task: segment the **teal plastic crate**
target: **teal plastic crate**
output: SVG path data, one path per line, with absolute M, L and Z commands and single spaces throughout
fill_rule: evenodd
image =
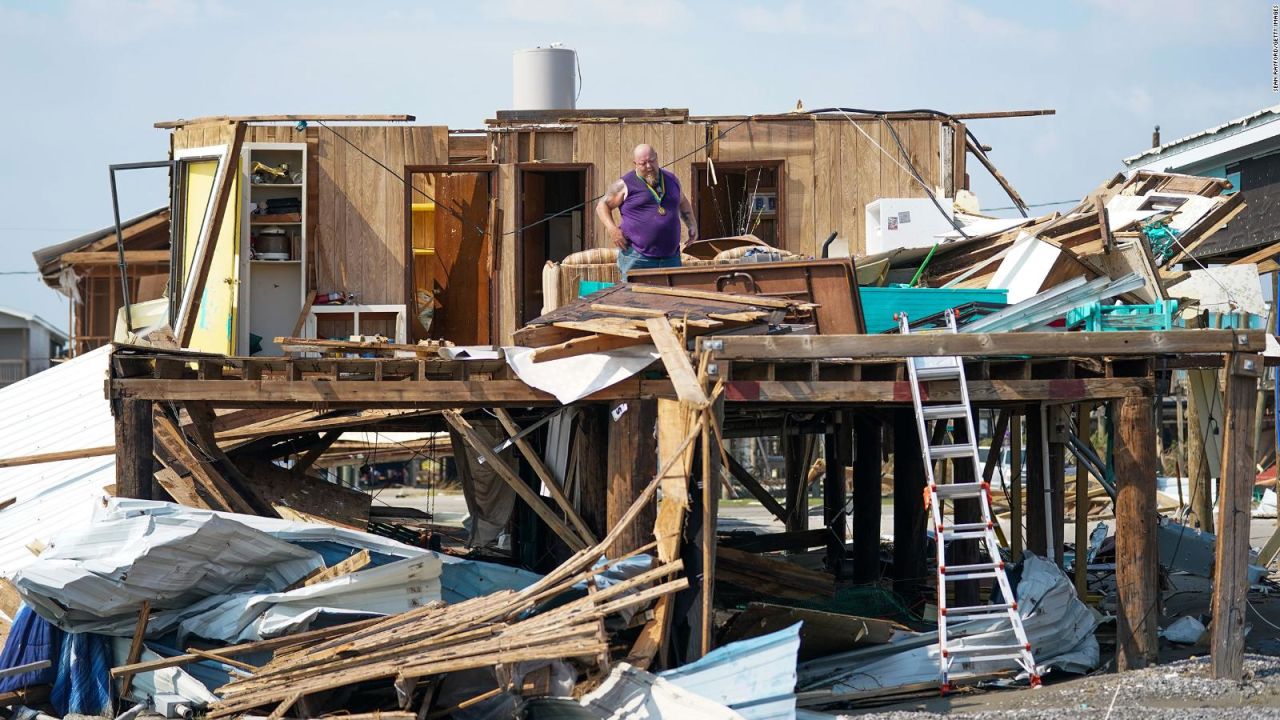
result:
M 898 324 L 894 318 L 895 313 L 905 312 L 909 319 L 918 319 L 972 302 L 1007 304 L 1007 289 L 914 288 L 889 286 L 891 287 L 860 287 L 860 296 L 868 334 L 880 333 L 897 328 Z
M 1067 316 L 1067 327 L 1072 328 L 1081 326 L 1088 332 L 1113 331 L 1148 331 L 1167 330 L 1175 326 L 1178 301 L 1173 299 L 1150 304 L 1122 305 L 1103 305 L 1097 302 L 1071 310 Z

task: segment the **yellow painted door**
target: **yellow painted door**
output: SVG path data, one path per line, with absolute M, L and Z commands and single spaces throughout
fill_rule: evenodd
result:
M 227 170 L 233 174 L 233 183 L 220 232 L 211 249 L 213 254 L 209 273 L 198 308 L 196 322 L 188 347 L 200 351 L 228 354 L 235 354 L 239 276 L 240 198 L 238 188 L 238 157 Z M 211 220 L 206 218 L 217 176 L 218 160 L 199 160 L 182 163 L 185 216 L 182 223 L 184 258 L 184 287 L 191 287 L 191 267 L 204 223 Z

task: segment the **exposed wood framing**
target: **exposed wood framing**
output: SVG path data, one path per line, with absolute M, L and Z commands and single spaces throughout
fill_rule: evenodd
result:
M 458 410 L 448 410 L 443 413 L 446 420 L 466 441 L 471 447 L 530 507 L 570 548 L 576 551 L 587 547 L 583 539 L 560 518 L 548 508 L 540 496 L 522 480 L 510 466 L 492 450 L 495 442 L 469 423 Z

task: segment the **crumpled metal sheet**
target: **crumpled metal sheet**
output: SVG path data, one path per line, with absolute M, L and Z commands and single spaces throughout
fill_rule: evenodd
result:
M 112 619 L 123 619 L 127 628 L 132 623 L 144 599 L 159 611 L 184 608 L 210 595 L 256 589 L 281 589 L 323 565 L 320 555 L 237 522 L 212 515 L 189 517 L 178 515 L 137 515 L 99 521 L 58 535 L 37 561 L 19 571 L 12 580 L 22 597 L 37 613 L 64 630 L 76 632 L 105 632 Z
M 1022 575 L 1017 587 L 1019 609 L 1039 672 L 1043 673 L 1052 668 L 1077 673 L 1095 669 L 1100 661 L 1100 652 L 1094 631 L 1098 622 L 1095 614 L 1079 600 L 1070 579 L 1052 562 L 1024 552 Z M 932 682 L 939 679 L 938 649 L 935 633 L 903 633 L 888 644 L 819 659 L 802 664 L 799 669 L 800 690 L 828 689 L 834 695 Z M 956 648 L 968 644 L 976 646 L 1007 645 L 1016 643 L 1012 630 L 999 620 L 985 620 L 953 625 L 951 630 L 965 636 L 951 644 Z M 1016 666 L 1010 660 L 999 666 L 989 663 L 957 661 L 952 665 L 951 679 L 958 680 Z

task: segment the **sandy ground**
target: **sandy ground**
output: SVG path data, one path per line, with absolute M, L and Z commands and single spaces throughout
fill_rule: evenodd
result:
M 1104 673 L 1047 685 L 1043 688 L 987 692 L 972 691 L 855 713 L 841 712 L 840 717 L 857 717 L 861 720 L 928 720 L 944 717 L 975 720 L 991 718 L 1026 720 L 1052 718 L 1170 720 L 1196 720 L 1200 718 L 1280 718 L 1280 657 L 1248 655 L 1245 664 L 1247 677 L 1244 681 L 1214 680 L 1209 677 L 1206 658 L 1189 659 L 1122 674 Z

